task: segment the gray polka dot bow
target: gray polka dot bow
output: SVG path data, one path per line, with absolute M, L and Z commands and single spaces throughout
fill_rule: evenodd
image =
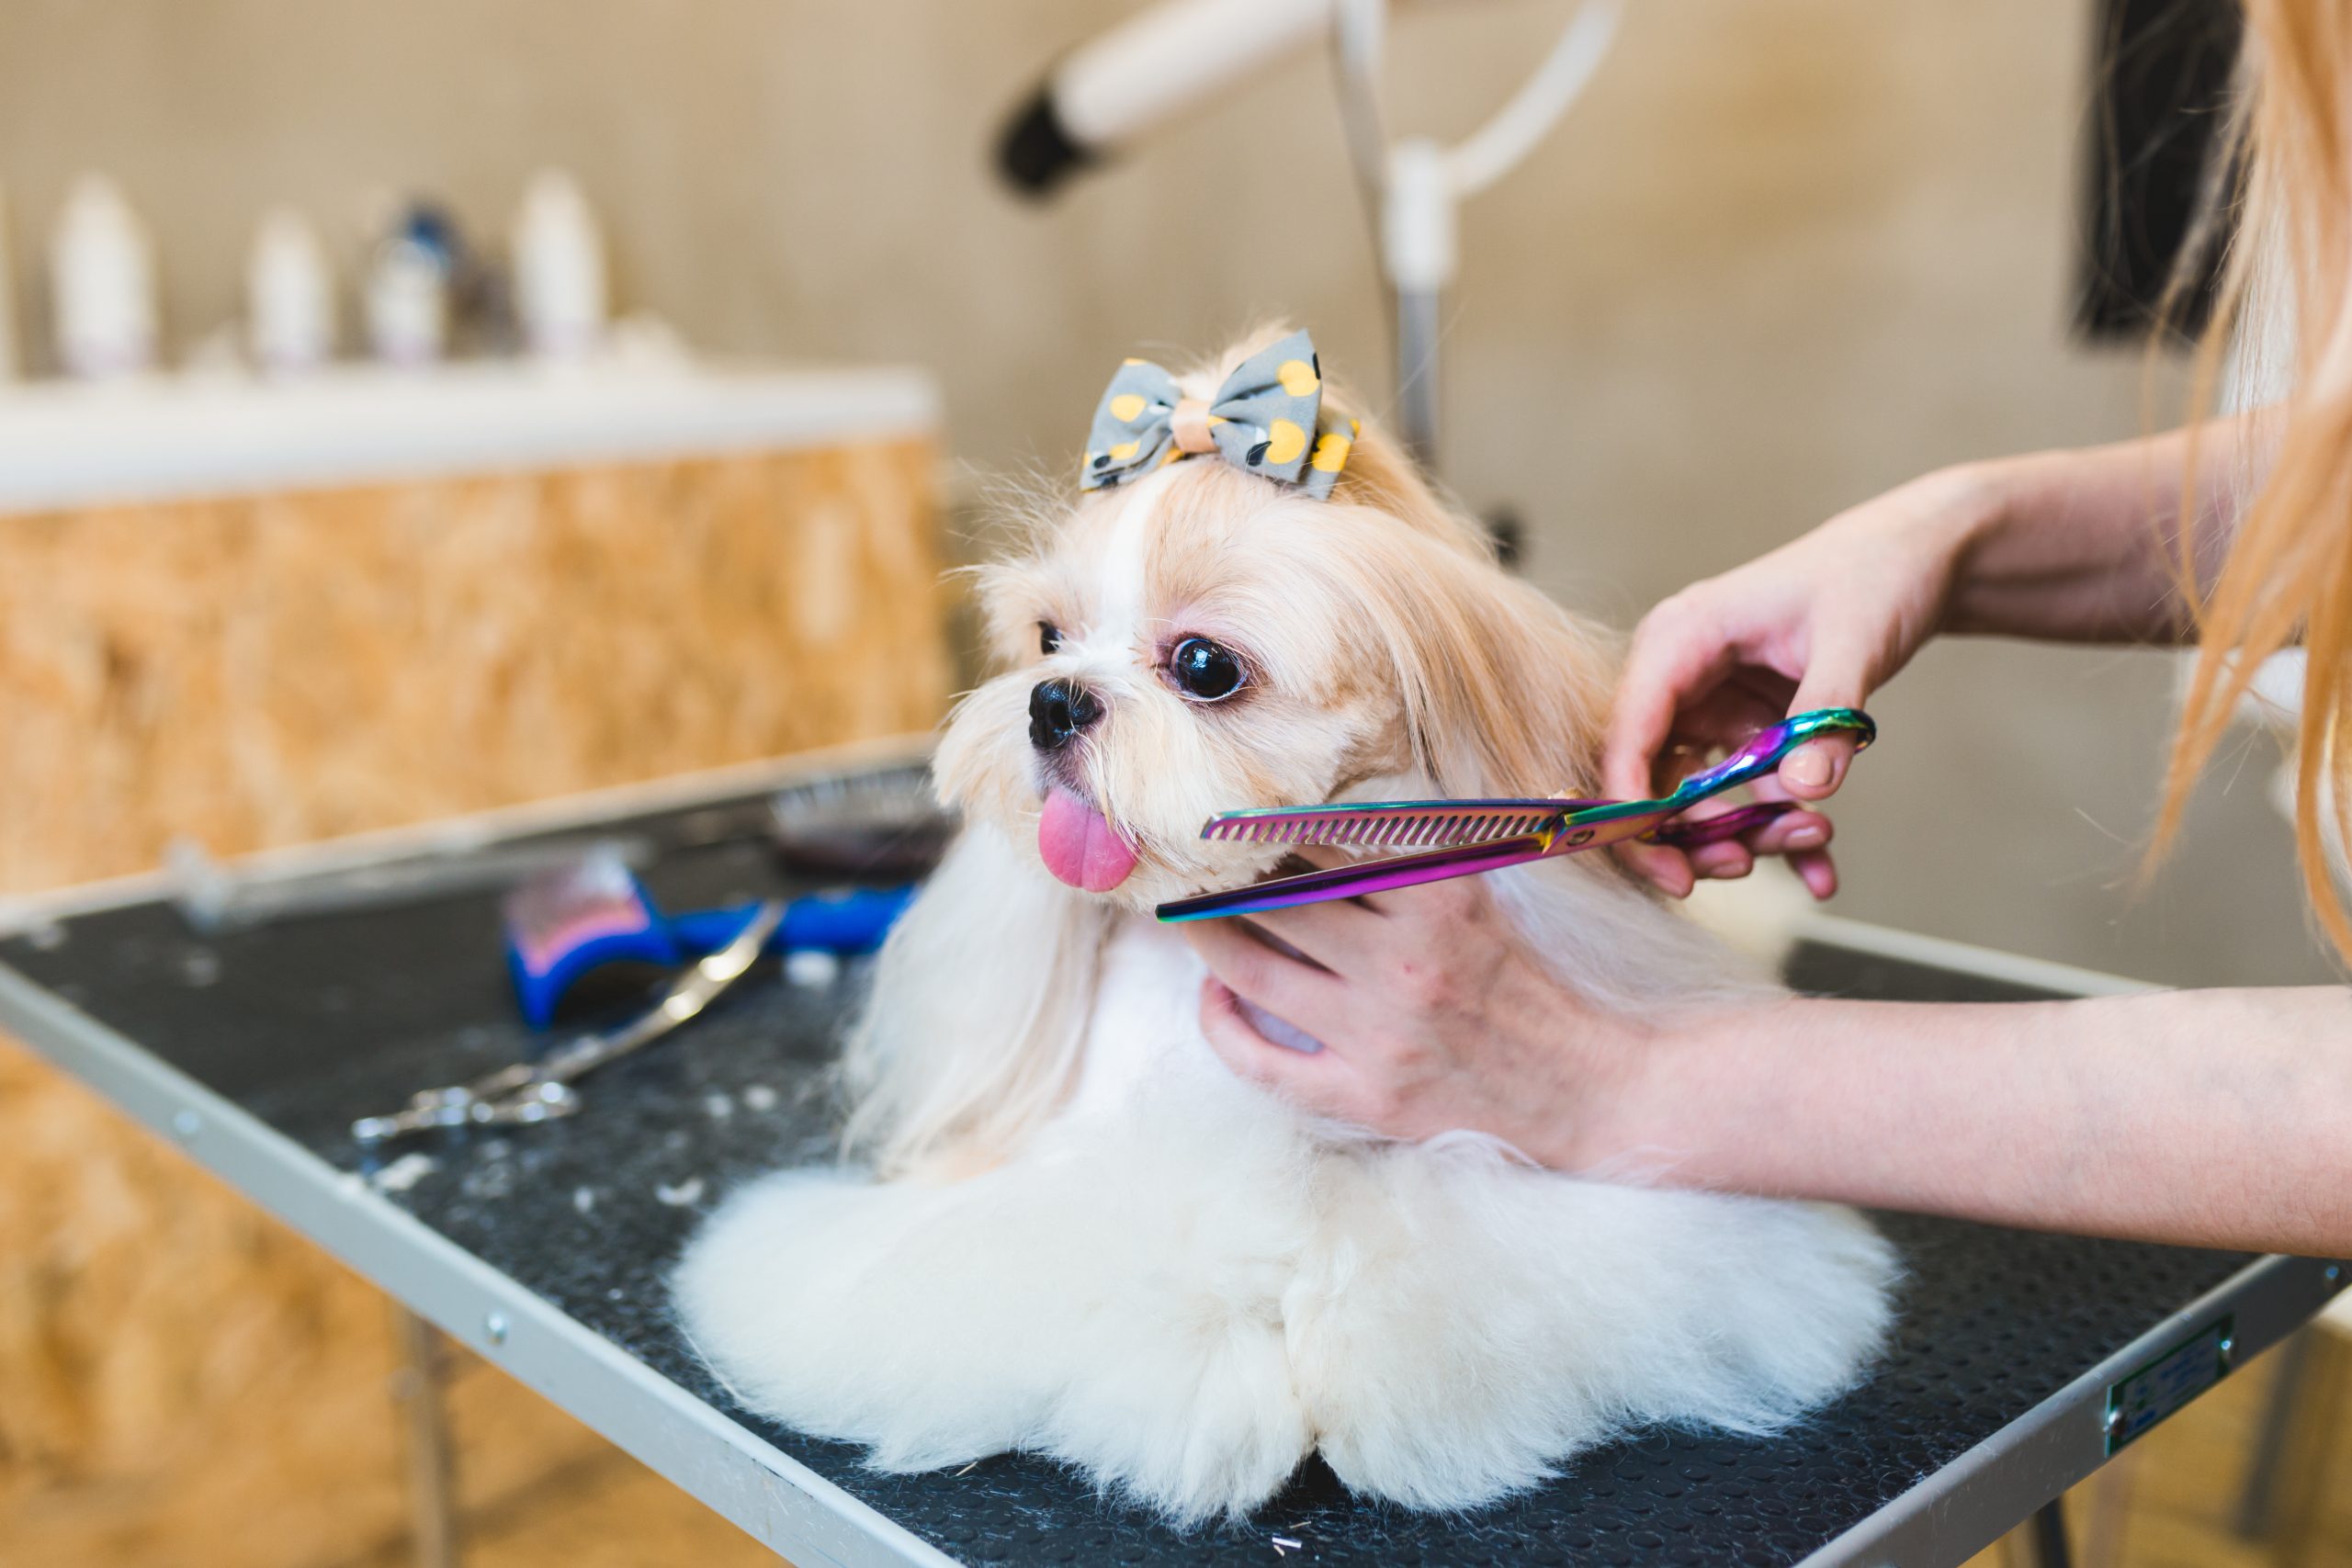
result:
M 1128 358 L 1114 374 L 1095 412 L 1081 471 L 1081 490 L 1108 488 L 1191 456 L 1214 454 L 1238 468 L 1304 489 L 1309 496 L 1327 499 L 1343 469 L 1359 427 L 1351 422 L 1346 429 L 1318 427 L 1322 385 L 1317 357 L 1308 333 L 1300 330 L 1257 353 L 1234 370 L 1209 400 L 1186 398 L 1170 371 L 1146 360 Z

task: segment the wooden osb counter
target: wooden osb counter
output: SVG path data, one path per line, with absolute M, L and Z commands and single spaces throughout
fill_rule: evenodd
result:
M 421 378 L 350 374 L 296 389 L 41 389 L 0 400 L 0 897 L 153 867 L 175 834 L 227 854 L 932 726 L 949 686 L 933 530 L 934 400 L 922 378 L 898 374 L 571 373 L 472 369 Z M 10 1043 L 0 1044 L 0 1561 L 323 1566 L 380 1552 L 403 1528 L 389 1316 L 374 1293 Z M 486 1427 L 530 1436 L 499 1443 L 484 1481 L 510 1497 L 579 1459 L 578 1443 L 510 1387 L 487 1392 Z

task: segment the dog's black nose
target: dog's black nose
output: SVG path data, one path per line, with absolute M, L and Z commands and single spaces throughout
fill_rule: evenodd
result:
M 1034 747 L 1046 752 L 1057 750 L 1100 717 L 1102 710 L 1099 701 L 1080 684 L 1058 679 L 1041 682 L 1033 689 L 1029 705 L 1029 732 Z

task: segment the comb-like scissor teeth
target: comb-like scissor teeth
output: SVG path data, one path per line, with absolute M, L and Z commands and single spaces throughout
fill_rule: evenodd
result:
M 1266 843 L 1388 844 L 1425 846 L 1477 841 L 1540 830 L 1557 822 L 1565 812 L 1595 802 L 1561 798 L 1517 798 L 1416 801 L 1255 808 L 1220 814 L 1204 827 L 1204 839 Z
M 1229 841 L 1411 848 L 1415 852 L 1263 881 L 1249 886 L 1204 894 L 1159 906 L 1159 919 L 1179 920 L 1242 914 L 1375 892 L 1477 873 L 1639 837 L 1686 846 L 1713 842 L 1752 829 L 1794 807 L 1789 801 L 1761 802 L 1694 822 L 1672 820 L 1704 799 L 1770 774 L 1792 750 L 1822 733 L 1849 733 L 1860 750 L 1875 740 L 1876 724 L 1858 709 L 1809 710 L 1766 728 L 1721 762 L 1686 778 L 1665 797 L 1633 801 L 1516 797 L 1495 799 L 1402 801 L 1247 809 L 1221 814 L 1204 826 L 1203 838 Z

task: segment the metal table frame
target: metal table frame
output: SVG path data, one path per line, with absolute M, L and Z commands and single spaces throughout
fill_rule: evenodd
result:
M 288 1137 L 17 972 L 0 964 L 0 1025 L 425 1319 L 572 1415 L 776 1551 L 800 1564 L 945 1564 L 954 1560 L 394 1205 L 356 1176 L 337 1170 Z M 2225 1358 L 2239 1363 L 2294 1331 L 2345 1285 L 2339 1263 L 2271 1256 L 2249 1265 L 1893 1502 L 1804 1559 L 1808 1568 L 1849 1564 L 1959 1564 L 2106 1462 L 2109 1390 L 2226 1314 L 2233 1322 Z M 920 750 L 904 741 L 837 750 L 254 857 L 243 863 L 286 869 L 365 863 L 432 846 L 582 826 L 635 812 L 729 797 L 839 769 L 907 761 Z M 1820 942 L 2048 990 L 2096 995 L 2147 988 L 2131 981 L 1821 916 L 1804 932 Z M 160 875 L 139 875 L 0 906 L 0 931 L 37 929 L 42 922 L 162 897 L 169 886 Z

